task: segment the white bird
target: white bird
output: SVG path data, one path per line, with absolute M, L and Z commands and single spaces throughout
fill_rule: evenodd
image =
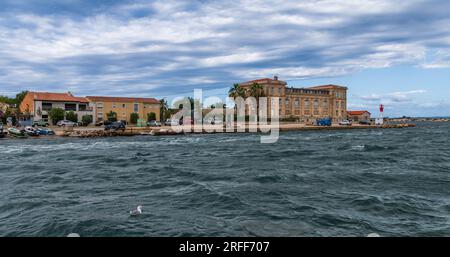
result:
M 132 216 L 136 216 L 142 214 L 142 206 L 137 206 L 137 208 L 129 212 L 130 215 Z

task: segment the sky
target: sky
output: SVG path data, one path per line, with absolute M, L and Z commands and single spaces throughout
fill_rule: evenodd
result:
M 234 83 L 277 75 L 290 86 L 303 87 L 325 84 L 336 84 L 349 87 L 349 110 L 367 109 L 375 114 L 379 103 L 386 105 L 386 116 L 450 116 L 450 7 L 450 0 L 314 0 L 294 1 L 284 0 L 262 1 L 252 0 L 218 1 L 200 0 L 194 1 L 100 0 L 3 0 L 0 6 L 0 95 L 12 96 L 21 90 L 65 92 L 69 91 L 79 96 L 94 95 L 152 97 L 172 99 L 181 95 L 191 95 L 194 89 L 204 89 L 204 96 L 225 97 L 229 87 Z

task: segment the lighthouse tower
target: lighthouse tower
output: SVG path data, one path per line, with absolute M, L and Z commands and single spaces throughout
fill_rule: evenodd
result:
M 380 125 L 380 126 L 384 124 L 384 119 L 383 115 L 384 109 L 384 105 L 382 104 L 380 104 L 380 113 L 379 118 L 376 119 L 375 123 L 376 125 Z

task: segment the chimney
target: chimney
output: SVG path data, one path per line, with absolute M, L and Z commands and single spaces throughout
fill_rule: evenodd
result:
M 278 76 L 276 74 L 274 77 L 275 82 L 276 81 L 278 81 Z

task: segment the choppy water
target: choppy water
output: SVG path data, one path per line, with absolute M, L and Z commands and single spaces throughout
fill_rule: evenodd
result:
M 4 139 L 0 141 L 0 236 L 64 236 L 73 231 L 85 236 L 361 236 L 374 232 L 386 236 L 450 236 L 450 124 L 424 124 L 410 129 L 292 132 L 282 133 L 278 143 L 266 145 L 259 143 L 259 134 L 225 134 L 164 137 L 132 137 L 89 139 L 58 138 L 48 139 L 18 140 Z M 138 205 L 143 205 L 145 213 L 139 217 L 130 217 L 126 212 Z

